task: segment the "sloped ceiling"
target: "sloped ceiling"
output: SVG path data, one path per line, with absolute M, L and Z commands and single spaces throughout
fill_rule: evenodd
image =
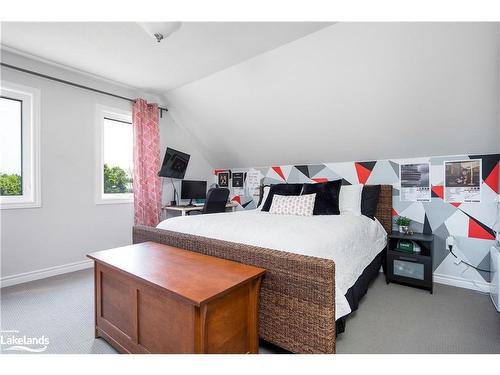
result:
M 1 22 L 1 45 L 20 51 L 144 90 L 163 93 L 168 90 L 199 79 L 323 28 L 332 24 L 325 22 L 184 22 L 179 30 L 159 44 L 135 22 Z
M 243 167 L 282 164 L 364 160 L 414 156 L 496 152 L 499 148 L 499 127 L 498 122 L 499 96 L 498 25 L 493 23 L 339 23 L 257 56 L 208 77 L 167 92 L 165 96 L 173 118 L 186 129 L 201 147 L 208 160 L 216 167 Z

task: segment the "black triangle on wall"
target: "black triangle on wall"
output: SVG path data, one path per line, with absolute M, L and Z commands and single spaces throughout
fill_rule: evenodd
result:
M 487 179 L 487 178 L 498 163 L 500 160 L 500 154 L 492 154 L 490 155 L 469 155 L 470 160 L 471 159 L 482 159 L 482 166 L 481 171 L 483 180 Z
M 296 168 L 307 177 L 310 178 L 309 171 L 308 167 L 305 165 L 299 165 L 294 167 Z
M 242 207 L 246 208 L 251 202 L 252 201 L 249 201 L 243 204 L 242 203 Z
M 345 186 L 349 185 L 352 185 L 350 182 L 343 178 L 342 181 L 342 185 L 347 185 Z
M 432 234 L 432 229 L 430 225 L 430 223 L 426 214 L 425 213 L 424 222 L 423 233 L 426 234 Z
M 357 164 L 358 164 L 371 171 L 372 171 L 376 163 L 376 161 L 369 161 L 365 162 L 357 162 Z

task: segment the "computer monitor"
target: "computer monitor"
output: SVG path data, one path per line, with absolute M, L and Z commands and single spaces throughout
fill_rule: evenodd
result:
M 176 150 L 171 148 L 167 148 L 161 169 L 158 175 L 161 177 L 169 177 L 179 179 L 183 179 L 190 159 L 190 155 Z
M 181 187 L 181 199 L 191 199 L 189 204 L 191 207 L 193 199 L 205 199 L 206 197 L 207 183 L 208 182 L 204 181 L 182 180 Z

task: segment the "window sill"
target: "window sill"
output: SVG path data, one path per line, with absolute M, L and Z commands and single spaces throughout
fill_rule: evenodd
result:
M 133 194 L 123 194 L 125 196 L 120 196 L 121 194 L 111 194 L 111 196 L 102 197 L 102 196 L 97 198 L 96 203 L 98 205 L 119 204 L 132 204 L 134 203 Z
M 21 201 L 17 202 L 0 202 L 0 210 L 17 209 L 24 209 L 41 208 L 41 203 L 36 201 L 26 201 L 24 202 Z

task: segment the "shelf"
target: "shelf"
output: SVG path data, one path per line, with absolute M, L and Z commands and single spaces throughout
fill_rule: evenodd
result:
M 426 260 L 433 257 L 430 254 L 428 255 L 420 253 L 409 253 L 401 251 L 393 250 L 395 249 L 390 249 L 389 251 L 388 249 L 388 254 L 395 256 L 405 256 L 414 258 L 418 260 Z
M 406 234 L 398 232 L 393 232 L 387 236 L 389 236 L 389 238 L 398 239 L 407 239 L 417 241 L 427 242 L 431 242 L 434 240 L 434 236 L 431 234 L 416 233 L 412 234 Z

